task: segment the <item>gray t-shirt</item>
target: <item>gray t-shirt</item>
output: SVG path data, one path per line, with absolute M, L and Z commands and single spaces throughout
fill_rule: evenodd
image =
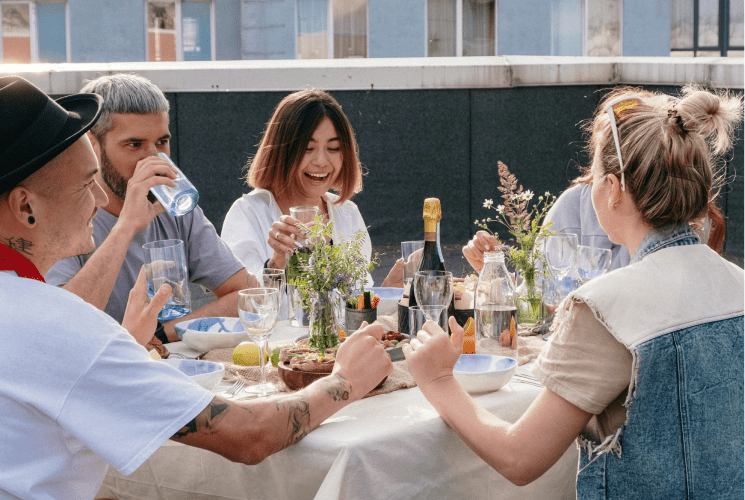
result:
M 198 205 L 193 211 L 182 217 L 174 217 L 164 213 L 155 218 L 151 224 L 135 235 L 130 245 L 113 290 L 106 307 L 104 311 L 120 323 L 124 315 L 130 292 L 136 282 L 140 269 L 144 264 L 144 252 L 141 245 L 149 242 L 170 239 L 179 239 L 185 242 L 186 258 L 189 264 L 189 280 L 212 291 L 245 266 L 233 254 L 229 247 L 219 238 L 213 225 L 206 218 Z M 46 282 L 58 286 L 66 284 L 82 267 L 92 254 L 67 258 L 57 262 L 45 276 Z M 118 218 L 100 208 L 93 222 L 94 229 L 93 235 L 97 249 L 109 234 Z

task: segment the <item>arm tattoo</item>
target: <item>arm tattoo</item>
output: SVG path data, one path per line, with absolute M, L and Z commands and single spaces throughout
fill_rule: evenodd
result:
M 341 379 L 339 384 L 326 388 L 325 392 L 331 396 L 334 401 L 347 401 L 349 398 L 349 391 L 346 387 L 347 383 L 346 379 L 340 375 L 336 375 Z
M 224 401 L 216 397 L 210 403 L 201 413 L 174 434 L 173 438 L 179 439 L 202 430 L 209 430 L 213 428 L 213 421 L 228 408 L 228 404 Z
M 310 404 L 301 397 L 281 401 L 283 402 L 277 402 L 276 407 L 280 412 L 285 407 L 289 408 L 288 423 L 288 428 L 290 432 L 286 446 L 292 445 L 307 435 L 310 431 Z

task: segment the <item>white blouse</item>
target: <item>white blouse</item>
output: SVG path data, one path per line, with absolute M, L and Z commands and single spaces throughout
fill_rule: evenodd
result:
M 255 274 L 260 273 L 265 263 L 274 253 L 268 242 L 268 234 L 273 223 L 278 220 L 282 214 L 271 192 L 263 189 L 255 189 L 235 201 L 226 215 L 222 229 L 221 237 L 231 249 L 237 258 L 242 261 L 248 271 Z M 355 203 L 347 201 L 339 205 L 334 203 L 340 198 L 335 194 L 329 192 L 325 194 L 330 220 L 334 221 L 333 234 L 333 241 L 351 240 L 357 231 L 364 230 L 365 238 L 362 245 L 362 254 L 368 262 L 371 258 L 372 250 L 371 240 L 363 219 Z M 372 286 L 372 277 L 368 274 L 366 286 Z

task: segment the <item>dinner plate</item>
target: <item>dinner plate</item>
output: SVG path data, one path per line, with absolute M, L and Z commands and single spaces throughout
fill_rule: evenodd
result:
M 393 362 L 398 361 L 405 359 L 405 357 L 402 351 L 402 344 L 385 349 L 388 354 Z M 297 337 L 294 341 L 295 346 L 302 340 L 308 338 L 308 334 Z M 404 338 L 409 340 L 409 335 L 403 333 Z M 347 332 L 349 336 L 350 335 L 355 332 L 353 331 Z
M 206 317 L 181 322 L 175 325 L 175 330 L 181 340 L 189 347 L 201 352 L 221 348 L 232 348 L 249 339 L 239 319 L 234 317 Z

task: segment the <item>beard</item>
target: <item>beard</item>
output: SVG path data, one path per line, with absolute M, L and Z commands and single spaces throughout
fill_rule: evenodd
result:
M 125 179 L 116 169 L 110 161 L 106 153 L 105 148 L 101 147 L 101 174 L 103 180 L 111 191 L 114 194 L 123 201 L 126 196 L 127 185 L 128 179 Z

